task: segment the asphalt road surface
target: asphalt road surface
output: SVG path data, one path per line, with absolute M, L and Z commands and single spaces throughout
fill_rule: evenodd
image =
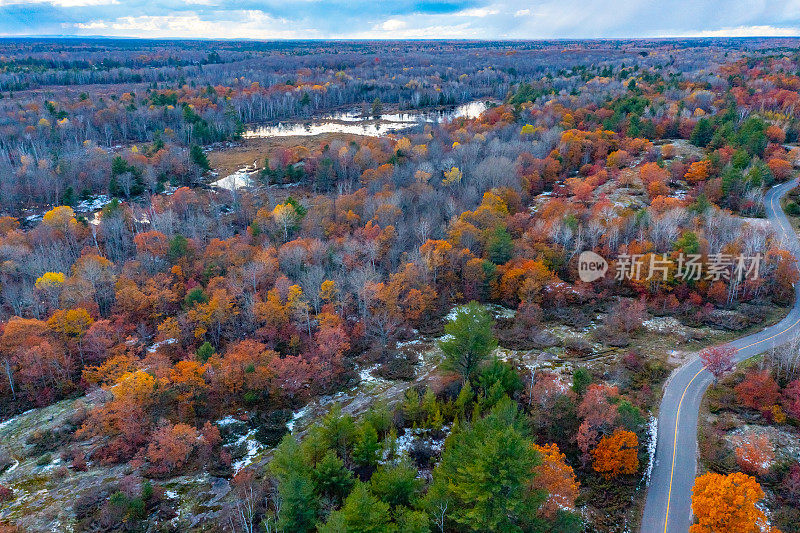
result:
M 691 360 L 674 371 L 666 385 L 658 416 L 657 446 L 641 528 L 641 533 L 686 533 L 692 521 L 691 508 L 691 495 L 697 469 L 697 430 L 698 414 L 703 394 L 713 381 L 713 376 L 703 366 L 696 354 Z M 737 339 L 729 344 L 738 349 L 736 360 L 741 361 L 787 342 L 800 331 L 800 282 L 795 287 L 795 303 L 788 315 L 776 325 L 769 327 L 758 333 Z M 780 238 L 784 239 L 783 247 L 799 258 L 800 242 L 780 207 L 780 200 L 797 182 L 793 181 L 771 188 L 764 198 L 766 215 Z

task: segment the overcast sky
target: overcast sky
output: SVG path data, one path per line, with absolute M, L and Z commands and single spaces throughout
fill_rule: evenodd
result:
M 800 0 L 772 1 L 746 0 L 536 0 L 532 1 L 458 0 L 389 0 L 0 0 L 0 35 L 70 35 L 250 39 L 379 38 L 448 38 L 503 39 L 704 36 L 800 36 Z

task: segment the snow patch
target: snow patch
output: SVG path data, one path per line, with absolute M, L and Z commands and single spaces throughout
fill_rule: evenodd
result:
M 648 463 L 645 476 L 645 486 L 649 486 L 652 470 L 654 465 L 657 443 L 658 419 L 651 415 L 649 420 L 648 433 L 649 438 L 648 443 Z
M 177 343 L 177 339 L 173 338 L 169 338 L 171 339 L 167 339 L 154 343 L 145 350 L 149 353 L 153 353 L 157 351 L 160 347 Z
M 216 425 L 222 427 L 230 425 L 238 422 L 240 421 L 231 415 L 227 415 L 226 417 L 220 419 L 215 422 Z
M 361 384 L 376 383 L 386 381 L 381 378 L 373 375 L 372 372 L 378 368 L 379 368 L 379 365 L 374 365 L 370 367 L 366 367 L 362 368 L 359 372 L 359 376 Z
M 95 211 L 100 210 L 108 204 L 112 202 L 112 199 L 107 195 L 98 195 L 89 199 L 82 201 L 76 205 L 76 212 L 91 212 Z
M 294 412 L 291 419 L 286 424 L 288 429 L 290 433 L 292 433 L 297 422 L 299 420 L 305 416 L 311 409 L 311 404 L 309 404 Z
M 444 447 L 444 443 L 451 427 L 450 424 L 442 427 L 443 436 L 440 438 L 435 438 L 428 436 L 429 430 L 419 428 L 411 429 L 406 429 L 404 433 L 396 438 L 395 443 L 395 447 L 396 455 L 400 457 L 408 456 L 412 446 L 417 441 L 427 445 L 437 454 L 441 454 Z M 389 463 L 388 453 L 389 449 L 386 449 L 380 463 L 385 464 Z
M 244 457 L 234 463 L 232 466 L 234 474 L 238 473 L 241 469 L 250 464 L 263 446 L 254 437 L 256 430 L 252 429 L 238 439 L 234 444 L 235 446 L 239 446 L 245 442 L 247 447 L 247 452 Z
M 23 417 L 37 410 L 35 409 L 30 409 L 3 422 L 0 422 L 0 430 L 1 430 Z
M 662 317 L 653 317 L 643 322 L 643 325 L 648 331 L 665 334 L 670 333 L 674 333 L 682 329 L 680 322 L 674 317 L 668 316 Z

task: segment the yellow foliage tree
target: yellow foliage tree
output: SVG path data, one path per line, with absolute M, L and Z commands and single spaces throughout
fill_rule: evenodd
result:
M 610 153 L 607 157 L 607 166 L 611 168 L 619 168 L 627 164 L 629 158 L 629 154 L 624 150 L 617 150 Z
M 335 281 L 331 280 L 324 280 L 321 285 L 319 295 L 320 299 L 326 303 L 333 303 L 337 300 L 339 291 Z
M 82 341 L 88 330 L 94 322 L 94 320 L 85 308 L 77 308 L 66 310 L 58 310 L 47 320 L 47 327 L 61 335 L 67 344 L 73 346 L 77 346 L 82 361 L 83 360 Z
M 212 344 L 219 345 L 219 341 L 222 335 L 222 331 L 224 327 L 238 312 L 234 302 L 225 290 L 219 289 L 213 292 L 211 297 L 207 303 L 199 303 L 187 312 L 187 316 L 195 325 L 194 334 L 196 338 L 201 339 L 208 333 L 212 336 Z
M 35 280 L 35 288 L 41 290 L 49 290 L 58 288 L 65 282 L 65 274 L 61 272 L 47 272 Z
M 303 297 L 302 288 L 298 285 L 293 285 L 289 287 L 287 298 L 287 307 L 296 320 L 305 320 L 309 334 L 310 336 L 310 307 Z
M 462 171 L 457 167 L 453 167 L 448 171 L 444 171 L 444 178 L 442 181 L 442 185 L 448 186 L 460 183 L 463 176 Z
M 56 311 L 48 320 L 47 324 L 49 328 L 65 336 L 74 338 L 78 337 L 82 337 L 93 323 L 94 321 L 86 309 L 80 308 L 75 309 L 63 310 Z
M 46 225 L 54 229 L 65 231 L 76 225 L 75 212 L 70 206 L 58 206 L 46 212 L 43 216 L 42 222 Z
M 397 143 L 395 147 L 396 151 L 400 151 L 406 153 L 410 150 L 412 146 L 410 140 L 406 137 L 402 137 Z

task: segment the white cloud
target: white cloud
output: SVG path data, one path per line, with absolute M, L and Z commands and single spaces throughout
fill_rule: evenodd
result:
M 753 25 L 751 26 L 743 26 L 723 28 L 715 30 L 709 30 L 661 35 L 661 37 L 763 37 L 789 37 L 800 36 L 800 28 L 779 27 L 768 25 Z
M 478 38 L 482 37 L 478 30 L 472 27 L 468 23 L 441 25 L 425 25 L 409 26 L 408 22 L 402 21 L 404 25 L 402 29 L 389 31 L 383 28 L 382 24 L 374 27 L 370 30 L 361 32 L 336 34 L 328 36 L 335 39 L 339 38 L 360 39 L 441 39 Z
M 405 21 L 397 19 L 388 19 L 380 25 L 381 29 L 389 31 L 397 31 L 405 28 L 408 25 Z
M 91 30 L 98 29 L 104 29 L 108 28 L 108 24 L 102 21 L 93 21 L 86 23 L 79 23 L 74 26 L 81 29 Z M 68 24 L 62 24 L 62 27 L 68 27 Z
M 471 8 L 456 12 L 452 16 L 483 18 L 491 15 L 495 15 L 499 13 L 499 10 L 486 7 L 481 8 Z
M 0 29 L 8 35 L 37 33 L 37 28 L 61 24 L 65 32 L 80 35 L 277 39 L 282 38 L 350 38 L 401 39 L 405 38 L 528 39 L 555 38 L 641 37 L 800 36 L 800 0 L 667 0 L 663 2 L 637 0 L 483 0 L 480 5 L 452 13 L 428 12 L 424 9 L 409 15 L 396 14 L 379 0 L 347 0 L 356 8 L 344 13 L 328 8 L 324 0 L 168 0 L 158 3 L 139 0 L 0 0 L 0 6 L 39 6 L 29 10 L 38 17 L 22 24 L 0 21 Z M 38 16 L 41 11 L 51 11 L 53 15 Z M 260 6 L 245 10 L 244 4 Z
M 118 5 L 120 0 L 0 0 L 0 7 L 9 5 L 40 4 L 49 4 L 55 7 L 64 8 L 108 5 Z
M 259 10 L 240 10 L 214 13 L 214 20 L 202 18 L 195 12 L 187 12 L 174 15 L 152 16 L 147 15 L 118 17 L 112 20 L 96 20 L 85 24 L 79 23 L 71 26 L 79 30 L 77 34 L 90 35 L 100 32 L 104 35 L 121 36 L 138 35 L 159 38 L 175 37 L 180 38 L 194 38 L 198 37 L 232 39 L 242 38 L 249 39 L 283 39 L 314 38 L 320 36 L 318 31 L 302 27 L 296 23 L 272 17 Z

